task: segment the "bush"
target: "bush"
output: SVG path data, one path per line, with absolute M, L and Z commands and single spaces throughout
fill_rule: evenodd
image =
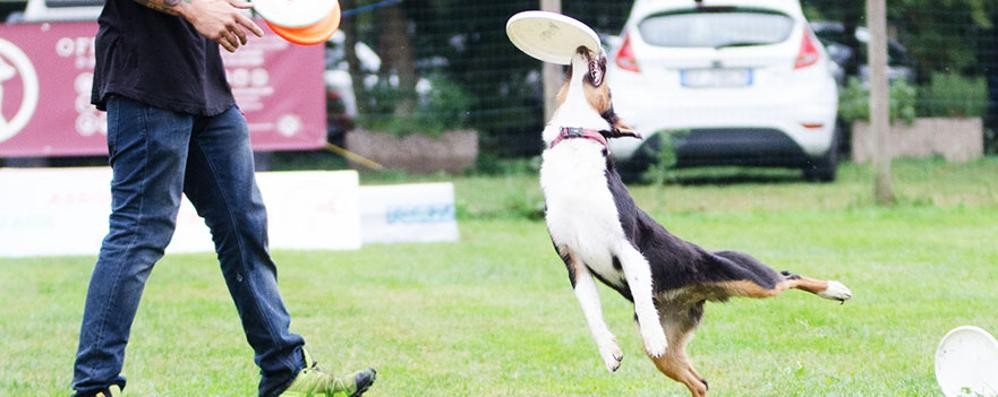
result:
M 466 128 L 473 98 L 468 95 L 460 85 L 440 75 L 429 77 L 430 88 L 426 94 L 419 97 L 415 108 L 411 114 L 397 114 L 396 110 L 402 98 L 396 87 L 387 81 L 380 81 L 370 90 L 370 114 L 362 115 L 358 124 L 369 130 L 389 133 L 401 136 L 417 133 L 438 136 L 445 131 Z
M 690 132 L 689 130 L 661 130 L 654 133 L 655 145 L 646 145 L 640 150 L 646 150 L 645 155 L 651 159 L 651 163 L 641 176 L 642 181 L 653 185 L 660 186 L 675 179 L 674 168 L 677 162 L 675 147 L 687 138 Z
M 839 115 L 841 119 L 848 123 L 856 121 L 869 121 L 869 89 L 857 78 L 853 77 L 849 79 L 847 86 L 840 91 L 839 98 Z M 916 89 L 905 81 L 897 80 L 891 84 L 889 92 L 890 117 L 892 122 L 902 121 L 908 124 L 912 123 L 915 117 L 916 95 Z
M 980 77 L 974 78 L 965 77 L 955 73 L 937 73 L 932 76 L 929 84 L 918 89 L 917 107 L 916 112 L 920 117 L 980 117 L 984 115 L 987 102 L 987 87 L 985 79 Z

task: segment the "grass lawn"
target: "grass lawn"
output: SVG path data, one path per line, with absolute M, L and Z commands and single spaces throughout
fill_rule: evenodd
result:
M 975 324 L 998 334 L 998 158 L 960 166 L 935 161 L 897 162 L 895 168 L 899 205 L 885 208 L 870 204 L 870 175 L 864 167 L 844 165 L 835 184 L 808 184 L 778 174 L 722 186 L 712 182 L 730 179 L 713 175 L 686 177 L 685 183 L 632 188 L 637 201 L 674 233 L 708 248 L 744 250 L 779 269 L 844 281 L 856 296 L 843 306 L 794 290 L 772 300 L 742 300 L 708 305 L 705 320 L 690 348 L 691 357 L 717 396 L 937 396 L 932 359 L 939 339 L 956 325 Z M 602 287 L 604 312 L 626 355 L 621 370 L 608 374 L 591 339 L 561 263 L 552 250 L 543 223 L 525 216 L 534 213 L 540 199 L 535 175 L 457 178 L 462 240 L 458 244 L 374 245 L 352 252 L 275 252 L 283 295 L 294 317 L 293 329 L 306 337 L 313 355 L 332 368 L 377 367 L 380 377 L 369 396 L 687 396 L 686 388 L 663 377 L 643 355 L 628 303 Z M 133 330 L 124 371 L 130 382 L 126 394 L 133 396 L 254 396 L 257 372 L 213 255 L 168 255 L 151 275 Z M 0 396 L 67 396 L 85 291 L 94 257 L 0 259 Z

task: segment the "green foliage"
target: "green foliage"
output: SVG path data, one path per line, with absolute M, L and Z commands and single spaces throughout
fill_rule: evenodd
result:
M 675 149 L 677 142 L 683 139 L 690 132 L 687 130 L 661 130 L 655 133 L 657 138 L 656 145 L 648 145 L 644 146 L 644 150 L 649 150 L 648 156 L 652 159 L 652 163 L 646 171 L 642 174 L 641 179 L 650 184 L 657 186 L 662 186 L 667 182 L 674 180 L 674 173 L 673 169 L 677 160 Z M 650 146 L 657 146 L 657 150 L 654 149 Z
M 980 77 L 970 78 L 953 73 L 938 73 L 933 75 L 929 84 L 918 88 L 917 114 L 921 117 L 983 117 L 987 104 L 987 85 L 985 79 Z
M 359 122 L 364 128 L 373 131 L 385 132 L 401 136 L 417 133 L 438 136 L 445 131 L 461 129 L 468 127 L 469 113 L 475 99 L 467 94 L 460 85 L 440 74 L 435 74 L 428 79 L 431 87 L 427 94 L 419 98 L 413 111 L 407 115 L 399 111 L 399 105 L 403 98 L 394 86 L 384 79 L 377 84 L 369 93 L 369 114 L 362 115 Z
M 839 92 L 839 115 L 842 120 L 850 123 L 854 121 L 868 121 L 870 113 L 869 102 L 869 91 L 858 78 L 850 78 L 846 86 Z M 897 80 L 891 84 L 889 92 L 890 117 L 893 122 L 901 121 L 909 124 L 913 122 L 916 114 L 915 110 L 917 90 L 913 86 L 901 80 Z
M 888 24 L 897 29 L 896 37 L 907 49 L 919 76 L 927 76 L 934 72 L 952 70 L 963 72 L 980 72 L 982 63 L 982 55 L 995 45 L 986 38 L 995 27 L 998 16 L 998 0 L 891 0 L 888 6 Z M 809 16 L 830 20 L 844 22 L 846 26 L 865 26 L 865 1 L 819 0 L 803 0 L 803 6 Z

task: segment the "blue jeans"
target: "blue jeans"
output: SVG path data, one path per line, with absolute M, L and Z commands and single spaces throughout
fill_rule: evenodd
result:
M 260 395 L 269 395 L 282 391 L 304 365 L 301 351 L 304 341 L 300 336 L 289 332 L 290 317 L 284 306 L 276 283 L 276 268 L 268 253 L 266 210 L 255 182 L 253 158 L 245 119 L 235 106 L 216 116 L 204 117 L 162 110 L 122 97 L 113 97 L 108 104 L 108 144 L 113 172 L 110 229 L 102 244 L 88 289 L 72 385 L 79 395 L 86 395 L 114 384 L 124 386 L 125 378 L 120 375 L 130 330 L 147 277 L 172 238 L 182 194 L 186 194 L 210 229 L 225 281 L 239 314 L 246 337 L 255 352 L 255 361 L 261 370 Z

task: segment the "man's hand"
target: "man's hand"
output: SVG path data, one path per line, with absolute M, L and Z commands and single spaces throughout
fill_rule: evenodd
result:
M 249 32 L 261 38 L 264 33 L 260 27 L 240 12 L 241 9 L 248 9 L 252 7 L 250 3 L 238 0 L 167 0 L 165 1 L 179 3 L 177 8 L 180 15 L 189 21 L 201 34 L 218 43 L 229 52 L 234 52 L 242 45 L 247 43 Z
M 241 46 L 247 43 L 249 32 L 261 38 L 265 32 L 251 20 L 242 14 L 239 10 L 252 8 L 252 4 L 239 0 L 134 0 L 145 6 L 168 14 L 181 16 L 191 23 L 202 35 L 219 44 L 228 51 L 233 52 Z

